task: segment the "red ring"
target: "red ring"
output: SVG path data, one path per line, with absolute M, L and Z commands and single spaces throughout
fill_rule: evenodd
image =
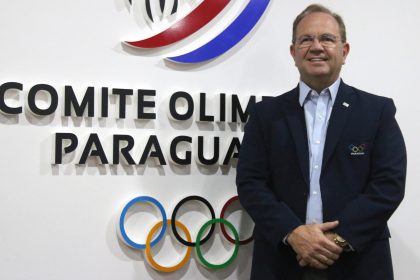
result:
M 238 196 L 233 196 L 235 197 L 230 198 L 225 204 L 222 209 L 220 216 L 221 219 L 224 219 L 225 212 L 226 212 L 228 207 L 234 202 L 238 200 Z M 232 238 L 227 232 L 223 223 L 221 223 L 220 226 L 221 226 L 221 230 L 224 236 L 227 240 L 233 244 L 235 244 L 235 239 Z M 243 240 L 239 240 L 239 244 L 242 245 L 247 244 L 253 241 L 253 236 Z

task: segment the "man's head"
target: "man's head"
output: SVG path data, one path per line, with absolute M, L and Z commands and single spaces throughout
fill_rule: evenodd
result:
M 323 6 L 314 4 L 309 6 L 301 13 L 296 18 L 293 24 L 293 33 L 292 44 L 290 48 L 291 54 L 300 73 L 301 79 L 311 87 L 319 91 L 329 86 L 338 79 L 342 66 L 345 62 L 350 47 L 346 40 L 346 32 L 344 23 L 341 17 Z

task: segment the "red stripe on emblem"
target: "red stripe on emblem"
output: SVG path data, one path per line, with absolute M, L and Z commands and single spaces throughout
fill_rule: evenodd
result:
M 142 48 L 153 48 L 165 46 L 181 40 L 189 36 L 207 24 L 221 12 L 228 4 L 231 0 L 204 0 L 200 5 L 189 14 L 169 28 L 158 34 L 146 39 L 137 41 L 127 42 L 126 43 L 132 46 Z

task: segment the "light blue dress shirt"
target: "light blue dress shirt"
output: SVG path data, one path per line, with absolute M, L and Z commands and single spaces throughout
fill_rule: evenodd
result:
M 339 79 L 329 87 L 323 90 L 319 93 L 312 89 L 301 80 L 299 84 L 299 103 L 304 109 L 308 140 L 309 152 L 310 189 L 307 203 L 306 224 L 323 223 L 322 198 L 320 187 L 320 179 L 324 148 L 328 124 L 334 102 L 336 98 L 341 79 Z

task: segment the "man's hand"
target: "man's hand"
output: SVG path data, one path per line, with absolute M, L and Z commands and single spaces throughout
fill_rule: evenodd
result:
M 334 238 L 336 237 L 336 233 L 335 233 L 331 231 L 327 232 L 325 232 L 324 235 L 330 240 L 335 243 Z
M 289 234 L 287 241 L 292 247 L 297 254 L 297 259 L 300 265 L 304 266 L 308 265 L 318 269 L 325 269 L 337 260 L 342 251 L 342 248 L 336 244 L 329 237 L 327 233 L 339 225 L 337 221 L 319 224 L 302 225 L 298 227 Z

